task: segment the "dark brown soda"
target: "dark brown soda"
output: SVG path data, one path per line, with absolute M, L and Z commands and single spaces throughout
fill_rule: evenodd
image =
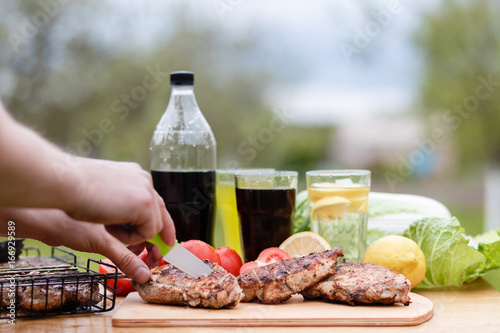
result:
M 293 213 L 295 202 L 296 191 L 292 188 L 286 189 L 247 189 L 237 188 L 236 193 L 237 205 L 240 222 L 245 262 L 256 260 L 261 251 L 270 247 L 278 247 L 284 240 L 290 236 L 293 226 Z
M 173 220 L 176 230 L 176 237 L 179 242 L 194 239 L 198 239 L 210 244 L 212 239 L 215 187 L 215 171 L 151 171 L 154 187 L 159 194 L 164 200 L 167 209 Z

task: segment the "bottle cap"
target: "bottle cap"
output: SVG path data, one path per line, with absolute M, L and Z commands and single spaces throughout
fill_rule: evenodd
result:
M 193 72 L 189 71 L 175 71 L 170 73 L 171 86 L 173 86 L 194 85 L 194 76 Z

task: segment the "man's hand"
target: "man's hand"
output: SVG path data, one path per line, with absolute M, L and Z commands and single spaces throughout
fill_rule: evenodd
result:
M 52 246 L 64 245 L 78 251 L 98 253 L 105 256 L 114 262 L 123 273 L 139 283 L 146 283 L 150 276 L 150 271 L 148 267 L 137 255 L 146 247 L 148 251 L 148 262 L 157 263 L 161 258 L 159 248 L 150 243 L 141 243 L 127 247 L 109 233 L 107 231 L 104 225 L 74 220 L 62 211 L 53 209 L 0 208 L 0 234 L 6 234 L 8 225 L 4 221 L 13 220 L 16 224 L 16 236 L 36 239 Z
M 151 175 L 135 163 L 100 160 L 84 158 L 79 158 L 77 166 L 77 178 L 76 187 L 69 189 L 73 191 L 69 207 L 65 210 L 67 214 L 76 219 L 85 221 L 98 222 L 106 225 L 107 230 L 118 239 L 127 244 L 136 244 L 153 237 L 160 232 L 163 240 L 171 247 L 175 242 L 175 230 L 173 222 L 165 207 L 163 199 L 158 195 L 153 186 Z

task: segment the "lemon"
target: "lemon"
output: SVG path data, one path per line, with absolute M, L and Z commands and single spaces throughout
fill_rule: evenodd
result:
M 410 239 L 402 236 L 390 235 L 381 238 L 372 243 L 367 249 L 362 260 L 363 263 L 373 263 L 389 269 L 395 273 L 404 275 L 410 280 L 412 287 L 416 287 L 424 279 L 426 271 L 426 260 L 424 254 L 416 242 Z
M 339 220 L 343 219 L 347 211 L 350 201 L 343 197 L 337 196 L 327 197 L 319 200 L 314 203 L 311 209 L 311 217 L 315 220 Z
M 298 257 L 302 256 L 307 255 L 313 252 L 319 252 L 332 249 L 327 241 L 324 238 L 317 234 L 312 232 L 301 232 L 292 235 L 283 242 L 279 247 L 282 250 L 288 253 L 292 257 Z
M 350 202 L 349 207 L 349 212 L 354 213 L 366 213 L 368 209 L 368 197 L 370 189 L 369 187 L 349 187 L 351 188 L 333 186 L 327 187 L 323 185 L 325 183 L 321 183 L 317 184 L 314 184 L 308 188 L 308 198 L 311 203 L 315 203 L 324 198 L 331 197 L 341 197 Z

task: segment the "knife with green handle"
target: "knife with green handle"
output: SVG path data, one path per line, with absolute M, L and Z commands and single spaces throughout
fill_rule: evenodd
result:
M 158 246 L 163 257 L 163 259 L 182 271 L 196 279 L 197 278 L 204 275 L 206 276 L 210 275 L 213 271 L 209 266 L 177 242 L 174 247 L 170 247 L 164 243 L 159 234 L 147 241 Z

